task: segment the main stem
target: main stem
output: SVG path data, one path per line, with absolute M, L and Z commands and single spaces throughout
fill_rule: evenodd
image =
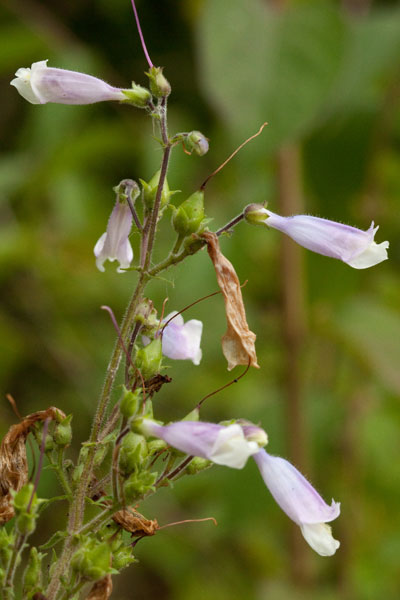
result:
M 107 368 L 106 376 L 94 418 L 88 448 L 88 452 L 81 477 L 70 510 L 68 529 L 69 534 L 47 590 L 46 595 L 47 600 L 55 600 L 60 586 L 60 576 L 64 574 L 67 568 L 74 549 L 74 534 L 81 529 L 84 519 L 85 499 L 88 488 L 93 475 L 93 467 L 99 433 L 105 416 L 120 363 L 123 351 L 119 340 L 117 340 Z M 171 149 L 171 145 L 168 138 L 167 119 L 167 101 L 164 97 L 160 103 L 160 122 L 161 134 L 164 148 L 159 181 L 154 206 L 149 218 L 148 226 L 143 234 L 147 237 L 141 262 L 142 268 L 138 282 L 127 309 L 121 327 L 121 337 L 127 344 L 133 325 L 139 303 L 142 299 L 144 290 L 150 278 L 148 271 L 150 266 L 161 202 L 162 193 L 167 173 Z

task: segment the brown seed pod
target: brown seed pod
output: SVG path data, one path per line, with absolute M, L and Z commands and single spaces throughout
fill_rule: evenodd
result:
M 248 327 L 240 284 L 238 277 L 233 266 L 227 258 L 221 253 L 217 236 L 210 232 L 204 232 L 201 237 L 206 241 L 207 245 L 208 253 L 213 263 L 216 273 L 218 283 L 224 298 L 227 323 L 227 330 L 222 339 L 222 348 L 224 355 L 228 362 L 228 371 L 239 365 L 249 365 L 258 368 L 255 346 L 256 336 Z
M 0 524 L 7 522 L 14 516 L 14 511 L 12 505 L 11 490 L 19 491 L 28 481 L 28 470 L 26 450 L 26 439 L 33 425 L 38 421 L 45 421 L 46 419 L 61 420 L 66 416 L 62 411 L 54 407 L 50 407 L 46 410 L 36 412 L 22 419 L 20 423 L 11 426 L 9 430 L 3 439 L 0 448 Z
M 157 520 L 149 520 L 144 518 L 144 516 L 128 507 L 115 513 L 112 518 L 119 525 L 125 530 L 135 536 L 150 536 L 154 535 L 159 527 Z

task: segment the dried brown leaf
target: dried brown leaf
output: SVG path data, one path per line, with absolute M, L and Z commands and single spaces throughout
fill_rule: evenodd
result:
M 113 588 L 112 579 L 110 574 L 107 574 L 106 576 L 94 583 L 86 599 L 87 600 L 107 600 L 110 598 Z
M 258 368 L 255 346 L 256 336 L 248 327 L 240 284 L 238 277 L 233 266 L 227 258 L 221 253 L 217 236 L 210 232 L 206 232 L 201 236 L 206 242 L 209 255 L 213 263 L 216 273 L 218 283 L 224 298 L 227 323 L 227 330 L 225 334 L 222 338 L 222 348 L 224 355 L 228 362 L 228 371 L 239 365 L 249 365 Z
M 151 536 L 155 534 L 159 526 L 157 520 L 149 520 L 144 518 L 144 516 L 130 508 L 126 508 L 115 513 L 112 518 L 118 524 L 125 530 L 136 536 Z
M 10 520 L 14 516 L 14 512 L 11 501 L 11 490 L 18 491 L 28 482 L 28 469 L 25 443 L 28 435 L 33 425 L 38 421 L 43 421 L 47 419 L 61 419 L 65 418 L 65 414 L 60 410 L 54 407 L 51 407 L 46 410 L 36 412 L 26 417 L 19 423 L 11 426 L 9 430 L 3 439 L 0 448 L 0 523 L 4 523 Z

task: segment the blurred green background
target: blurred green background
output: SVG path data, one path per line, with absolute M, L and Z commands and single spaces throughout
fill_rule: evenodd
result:
M 271 210 L 285 214 L 305 212 L 368 228 L 372 219 L 380 226 L 376 241 L 390 240 L 390 260 L 366 271 L 356 271 L 341 262 L 311 254 L 275 232 L 239 224 L 233 237 L 222 240 L 222 249 L 235 266 L 241 281 L 249 280 L 243 292 L 250 326 L 256 333 L 260 368 L 205 403 L 202 418 L 210 421 L 240 416 L 263 424 L 270 437 L 269 451 L 293 460 L 328 500 L 333 497 L 342 503 L 342 514 L 332 527 L 342 546 L 332 559 L 316 556 L 270 497 L 252 460 L 242 472 L 218 467 L 164 490 L 141 506 L 141 512 L 163 524 L 181 519 L 215 516 L 219 526 L 201 522 L 168 529 L 139 543 L 135 553 L 140 562 L 115 579 L 115 599 L 201 600 L 207 595 L 216 600 L 336 600 L 397 600 L 400 596 L 400 406 L 400 237 L 400 76 L 400 8 L 398 2 L 359 0 L 328 1 L 205 0 L 137 0 L 142 26 L 153 62 L 163 66 L 174 90 L 169 103 L 171 132 L 199 129 L 210 139 L 210 153 L 201 159 L 175 150 L 169 174 L 170 188 L 183 190 L 174 200 L 183 201 L 230 152 L 267 120 L 270 125 L 209 183 L 206 195 L 207 211 L 217 229 L 249 203 L 268 201 Z M 111 188 L 125 177 L 149 179 L 159 167 L 160 151 L 152 137 L 151 122 L 141 111 L 113 104 L 78 107 L 55 105 L 31 106 L 8 85 L 17 68 L 48 58 L 49 65 L 92 73 L 117 86 L 128 87 L 131 80 L 146 85 L 146 69 L 129 0 L 1 0 L 0 5 L 1 146 L 0 185 L 0 341 L 1 434 L 16 420 L 4 394 L 11 393 L 23 415 L 53 405 L 74 414 L 75 442 L 71 457 L 86 437 L 115 336 L 108 317 L 99 307 L 107 303 L 120 319 L 134 283 L 135 273 L 117 274 L 111 264 L 103 275 L 94 267 L 93 246 L 104 229 L 115 198 Z M 154 400 L 161 418 L 180 419 L 204 396 L 242 371 L 227 372 L 219 341 L 226 328 L 222 300 L 218 295 L 186 312 L 186 316 L 204 320 L 202 365 L 169 361 L 172 382 Z M 148 288 L 159 309 L 168 295 L 167 311 L 181 308 L 216 289 L 215 275 L 206 252 L 201 252 Z M 65 518 L 65 504 L 48 511 L 36 538 L 42 542 Z M 173 239 L 168 218 L 163 221 L 159 237 L 159 257 L 168 250 Z M 45 498 L 59 490 L 49 472 L 42 478 L 40 492 Z

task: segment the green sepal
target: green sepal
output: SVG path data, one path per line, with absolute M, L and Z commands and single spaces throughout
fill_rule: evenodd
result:
M 144 471 L 139 473 L 132 473 L 129 477 L 124 484 L 124 496 L 125 500 L 128 505 L 133 503 L 136 499 L 149 491 L 154 491 L 154 485 L 157 479 L 157 472 L 152 472 Z
M 142 392 L 142 390 L 138 389 L 133 392 L 124 388 L 124 394 L 122 399 L 120 403 L 120 411 L 123 417 L 129 419 L 135 416 L 138 410 Z
M 47 555 L 43 553 L 39 553 L 36 547 L 31 547 L 28 561 L 23 577 L 23 593 L 29 597 L 35 593 L 42 591 L 41 586 L 41 563 L 42 559 Z
M 147 74 L 150 84 L 150 89 L 152 93 L 155 97 L 160 98 L 167 97 L 171 92 L 171 86 L 170 84 L 163 74 L 163 67 L 156 67 L 152 66 Z
M 161 170 L 158 170 L 150 180 L 149 182 L 139 179 L 142 186 L 143 192 L 143 202 L 145 206 L 148 210 L 152 210 L 154 206 L 155 201 L 160 178 Z M 161 202 L 159 206 L 164 207 L 168 205 L 172 196 L 180 191 L 178 190 L 170 190 L 168 183 L 167 178 L 165 178 L 161 195 Z
M 66 417 L 60 422 L 56 424 L 53 435 L 53 438 L 56 444 L 62 447 L 68 446 L 71 442 L 72 436 L 71 420 L 73 415 L 71 414 Z
M 146 108 L 151 100 L 152 96 L 151 92 L 146 88 L 132 82 L 132 89 L 121 89 L 122 93 L 126 96 L 126 100 L 121 101 L 134 105 L 139 108 Z
M 142 465 L 148 455 L 147 443 L 145 439 L 142 435 L 131 432 L 129 432 L 122 440 L 119 456 L 119 465 L 121 474 L 126 476 L 132 473 L 136 467 Z
M 194 193 L 181 204 L 174 212 L 172 219 L 172 224 L 176 232 L 180 235 L 185 237 L 191 234 L 198 233 L 202 231 L 206 225 L 204 209 L 204 192 L 199 190 Z
M 161 369 L 162 357 L 162 344 L 161 337 L 157 337 L 146 346 L 137 350 L 135 364 L 140 371 L 144 380 L 146 380 L 159 373 Z

